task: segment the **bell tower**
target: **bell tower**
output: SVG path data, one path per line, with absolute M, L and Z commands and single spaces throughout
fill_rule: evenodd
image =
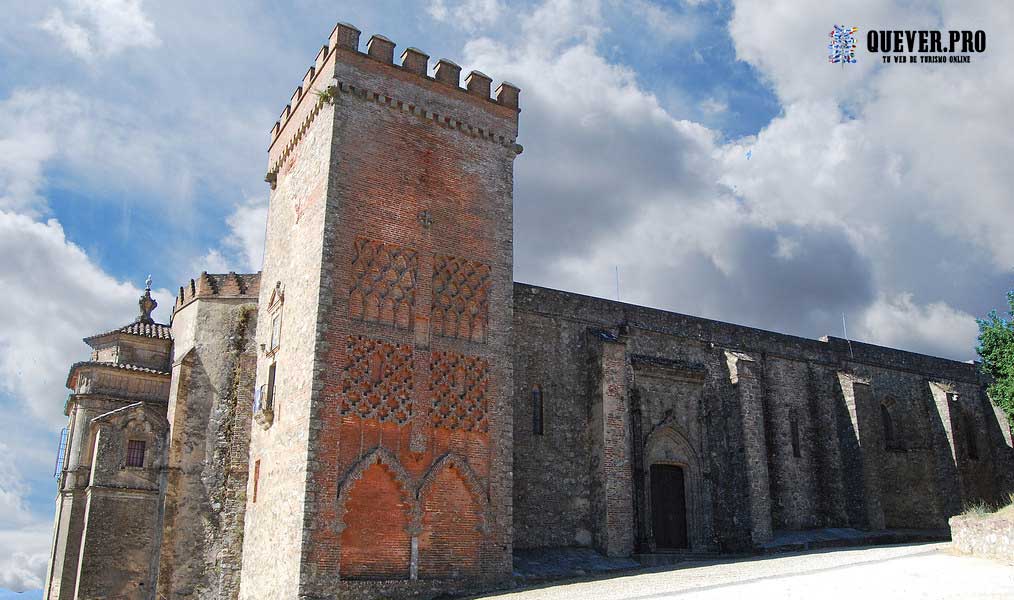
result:
M 395 64 L 395 42 L 376 34 L 359 50 L 359 30 L 339 23 L 272 129 L 267 180 L 272 187 L 258 321 L 257 397 L 252 435 L 241 598 L 374 596 L 474 589 L 511 577 L 512 361 L 512 192 L 518 118 L 518 88 L 503 81 L 491 99 L 491 77 L 473 70 L 460 85 L 460 66 L 439 59 L 431 77 L 426 53 L 406 47 Z

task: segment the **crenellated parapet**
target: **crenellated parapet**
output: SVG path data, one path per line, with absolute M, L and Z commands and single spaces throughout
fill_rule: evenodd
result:
M 257 298 L 259 293 L 260 274 L 239 274 L 232 272 L 225 274 L 210 274 L 203 272 L 195 279 L 191 279 L 188 284 L 180 287 L 173 310 L 173 314 L 197 299 L 202 298 Z
M 269 150 L 269 167 L 266 180 L 274 187 L 278 172 L 324 105 L 335 102 L 336 94 L 347 94 L 384 105 L 392 109 L 410 113 L 441 127 L 455 129 L 467 135 L 497 143 L 521 152 L 522 148 L 516 142 L 516 126 L 520 89 L 509 82 L 502 81 L 491 98 L 492 78 L 476 70 L 469 72 L 461 86 L 461 67 L 448 59 L 439 59 L 434 66 L 433 76 L 429 75 L 429 55 L 414 47 L 406 48 L 400 55 L 400 64 L 395 63 L 395 42 L 381 35 L 373 35 L 366 44 L 366 52 L 359 51 L 360 31 L 351 24 L 338 23 L 297 87 L 272 128 Z M 473 104 L 492 111 L 496 118 L 479 123 L 472 122 L 467 115 L 447 113 L 447 105 L 427 106 L 418 98 L 395 98 L 377 82 L 348 80 L 336 65 L 340 63 L 355 63 L 364 59 L 389 68 L 385 76 L 403 80 L 410 78 L 430 92 Z M 499 130 L 488 123 L 510 118 L 513 126 Z

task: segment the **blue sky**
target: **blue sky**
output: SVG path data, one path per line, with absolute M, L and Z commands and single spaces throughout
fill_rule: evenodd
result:
M 0 589 L 33 589 L 42 585 L 55 487 L 51 472 L 66 392 L 62 385 L 69 364 L 88 355 L 80 338 L 131 321 L 144 277 L 151 272 L 161 306 L 156 315 L 167 321 L 173 290 L 201 271 L 256 271 L 262 253 L 267 133 L 336 21 L 350 21 L 363 31 L 362 45 L 373 32 L 428 52 L 521 86 L 521 155 L 516 162 L 515 279 L 612 298 L 618 266 L 623 300 L 812 337 L 840 334 L 841 314 L 847 313 L 853 338 L 964 360 L 974 357 L 975 317 L 1000 304 L 1012 281 L 1014 241 L 1007 230 L 1012 182 L 1009 97 L 1014 96 L 1011 41 L 1012 9 L 996 3 L 726 1 L 431 0 L 420 2 L 259 2 L 247 1 L 53 0 L 9 5 L 0 17 L 0 255 L 0 380 L 0 546 Z M 844 22 L 868 29 L 986 29 L 988 50 L 965 65 L 884 65 L 861 47 L 857 65 L 829 66 L 825 49 L 831 24 Z

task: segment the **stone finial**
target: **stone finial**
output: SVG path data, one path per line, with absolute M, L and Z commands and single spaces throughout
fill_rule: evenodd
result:
M 472 70 L 465 80 L 465 86 L 469 92 L 483 97 L 488 99 L 490 96 L 490 92 L 492 80 L 490 77 L 478 71 Z
M 407 70 L 422 76 L 427 75 L 429 56 L 418 49 L 410 47 L 405 50 L 401 55 L 402 67 Z
M 393 51 L 395 46 L 394 42 L 382 35 L 374 34 L 367 43 L 367 54 L 372 58 L 386 64 L 393 64 Z
M 436 64 L 434 76 L 439 81 L 455 87 L 459 86 L 460 75 L 461 67 L 452 61 L 445 59 L 440 59 Z
M 145 282 L 146 287 L 144 293 L 139 300 L 140 315 L 136 318 L 136 322 L 148 324 L 154 323 L 151 313 L 158 305 L 157 301 L 151 296 L 151 284 L 152 280 L 149 274 Z
M 517 86 L 505 81 L 500 84 L 496 90 L 496 99 L 499 104 L 512 108 L 519 108 L 519 96 L 520 90 Z
M 350 24 L 339 22 L 335 27 L 329 38 L 329 46 L 335 48 L 342 48 L 348 50 L 357 51 L 361 31 Z

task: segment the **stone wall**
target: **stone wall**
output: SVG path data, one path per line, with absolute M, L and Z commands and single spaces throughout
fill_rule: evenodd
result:
M 300 103 L 294 118 L 306 126 L 292 125 L 291 131 L 301 130 L 299 142 L 285 154 L 286 160 L 275 177 L 268 210 L 265 252 L 258 304 L 256 343 L 256 390 L 267 385 L 272 364 L 276 368 L 270 415 L 265 411 L 251 427 L 247 497 L 240 598 L 250 599 L 270 597 L 297 598 L 302 552 L 311 395 L 319 391 L 314 361 L 317 344 L 317 317 L 319 304 L 325 192 L 328 183 L 334 113 L 324 108 L 308 90 L 306 97 L 312 100 Z M 285 139 L 276 139 L 269 152 L 269 161 L 274 162 L 288 146 Z M 272 325 L 276 316 L 280 321 L 278 348 L 272 349 Z
M 1014 519 L 998 517 L 966 515 L 960 515 L 951 518 L 949 522 L 953 548 L 960 552 L 986 558 L 997 560 L 1014 565 Z
M 840 527 L 875 529 L 886 527 L 941 528 L 965 501 L 994 500 L 1010 489 L 1011 446 L 1007 430 L 983 392 L 985 381 L 972 365 L 833 338 L 812 340 L 515 283 L 515 543 L 519 548 L 587 544 L 589 526 L 597 546 L 604 507 L 598 474 L 602 452 L 599 377 L 586 349 L 588 332 L 605 332 L 625 348 L 630 416 L 630 484 L 637 547 L 644 552 L 655 549 L 649 472 L 652 464 L 676 464 L 685 470 L 689 549 L 744 549 L 763 542 L 774 530 Z M 532 435 L 532 386 L 545 391 L 544 435 Z
M 514 481 L 513 490 L 514 546 L 519 549 L 560 546 L 591 546 L 593 521 L 591 510 L 591 444 L 588 423 L 590 407 L 587 397 L 588 338 L 583 329 L 560 327 L 555 318 L 528 311 L 515 311 L 515 342 L 512 357 L 514 361 Z M 539 433 L 534 432 L 533 391 L 536 385 L 541 393 L 543 431 Z
M 172 386 L 168 411 L 170 423 L 169 469 L 159 576 L 159 593 L 168 598 L 236 598 L 239 592 L 247 482 L 252 399 L 254 389 L 257 281 L 230 275 L 204 275 L 220 283 L 218 293 L 201 296 L 175 310 L 173 318 L 174 358 Z M 225 285 L 230 278 L 244 285 L 230 292 Z
M 93 439 L 91 479 L 86 494 L 87 499 L 74 598 L 81 600 L 101 599 L 114 597 L 129 600 L 145 600 L 153 596 L 161 525 L 160 496 L 165 486 L 164 476 L 166 441 L 168 426 L 164 418 L 165 404 L 149 405 L 137 403 L 104 414 L 91 420 L 89 424 Z M 132 440 L 145 443 L 142 462 L 138 467 L 127 463 L 127 447 Z

